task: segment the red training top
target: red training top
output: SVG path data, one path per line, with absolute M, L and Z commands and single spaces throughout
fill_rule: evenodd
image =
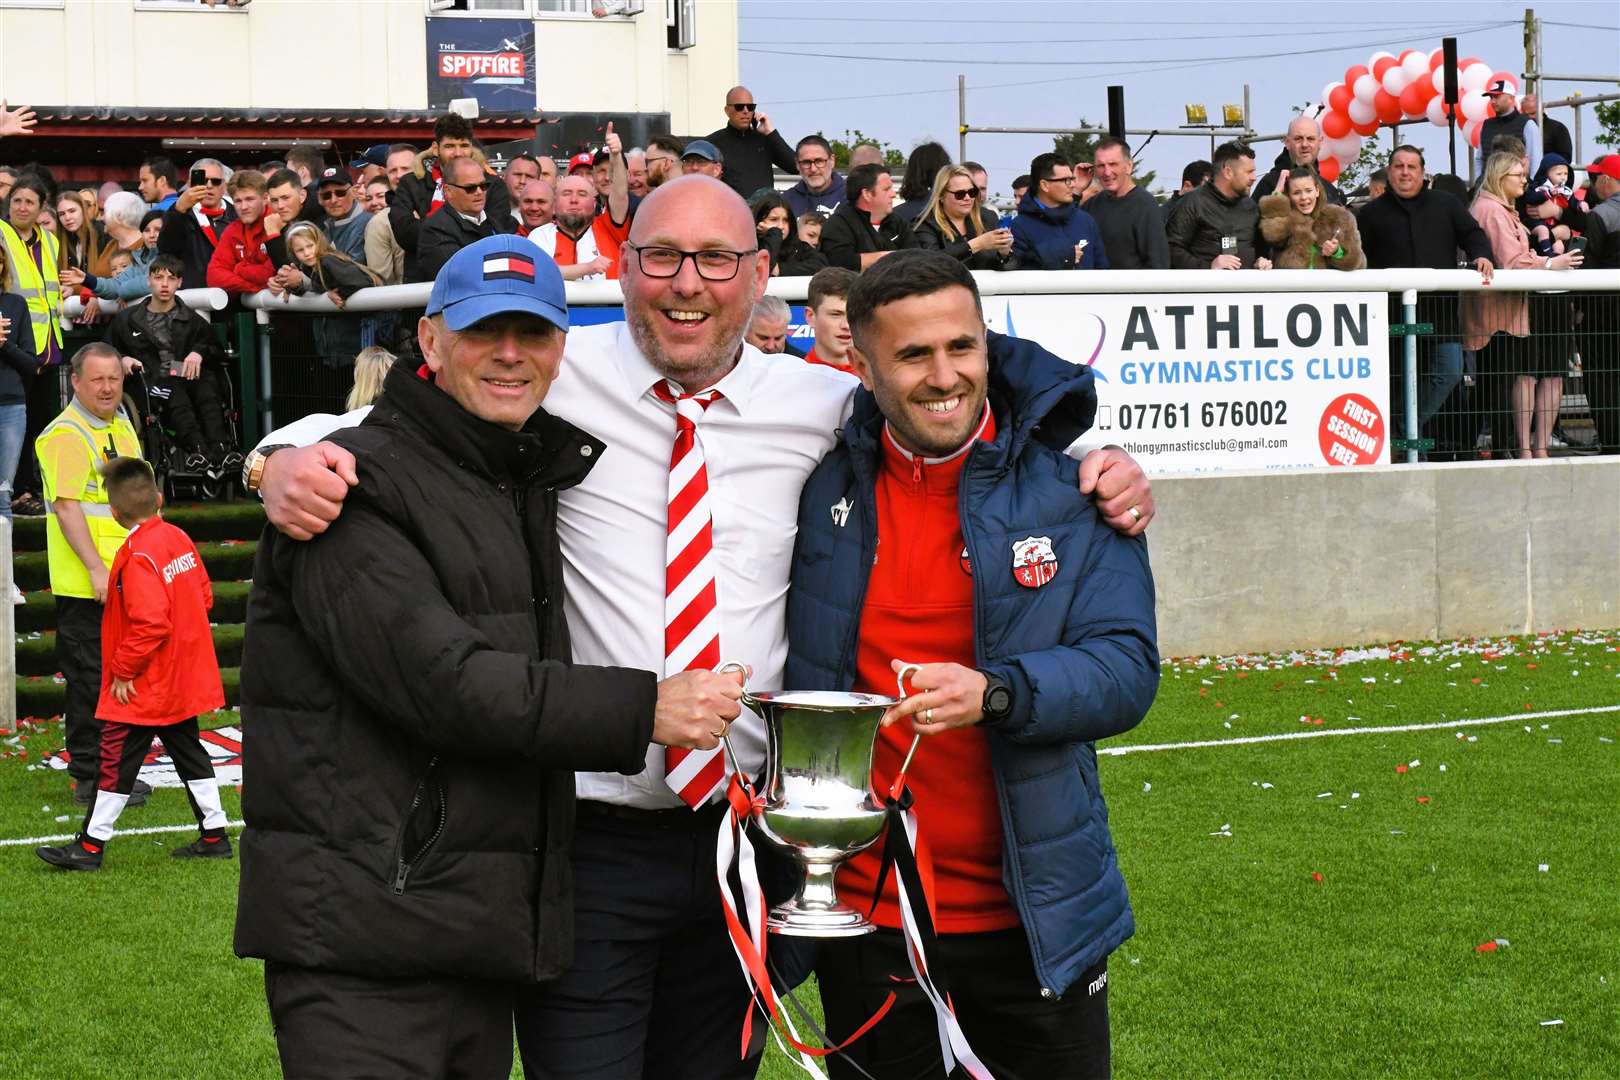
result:
M 238 219 L 226 227 L 215 248 L 207 269 L 207 282 L 210 287 L 220 288 L 232 293 L 251 293 L 264 289 L 276 271 L 267 250 L 266 231 L 261 219 L 249 225 Z
M 819 357 L 814 347 L 805 358 L 808 363 L 831 367 L 837 370 L 853 373 L 853 367 L 848 364 L 842 364 Z
M 629 214 L 623 224 L 614 223 L 608 211 L 602 211 L 593 217 L 591 229 L 599 255 L 610 260 L 611 264 L 606 273 L 607 280 L 619 279 L 620 267 L 621 245 L 628 239 L 631 221 Z M 559 228 L 556 233 L 554 260 L 558 266 L 577 265 L 580 261 L 577 249 L 577 241 Z
M 209 577 L 195 546 L 183 531 L 155 516 L 137 525 L 129 534 L 110 567 L 102 627 L 102 685 L 96 713 L 98 719 L 147 726 L 162 726 L 176 723 L 225 705 L 208 615 L 213 600 Z M 113 676 L 133 680 L 135 694 L 126 705 L 119 705 L 110 692 Z
M 856 690 L 893 696 L 896 685 L 891 659 L 920 663 L 949 662 L 976 668 L 972 583 L 959 516 L 958 480 L 972 442 L 947 459 L 918 459 L 897 444 L 885 426 L 881 472 L 876 485 L 879 546 L 861 613 Z M 906 778 L 914 797 L 919 834 L 932 853 L 937 931 L 944 933 L 978 933 L 1015 928 L 1021 923 L 1003 884 L 1003 823 L 984 729 L 966 726 L 923 738 Z M 881 842 L 847 862 L 836 879 L 840 898 L 865 913 L 870 907 L 881 858 Z M 875 755 L 875 789 L 887 791 L 915 734 L 908 721 L 880 730 Z M 873 917 L 880 927 L 901 927 L 892 872 Z M 988 406 L 976 439 L 992 440 L 997 430 Z

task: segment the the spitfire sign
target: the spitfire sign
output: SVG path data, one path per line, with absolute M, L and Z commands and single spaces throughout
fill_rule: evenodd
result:
M 427 31 L 428 95 L 430 107 L 443 107 L 457 98 L 476 98 L 482 112 L 530 112 L 537 109 L 534 24 L 527 20 L 444 18 L 429 18 Z

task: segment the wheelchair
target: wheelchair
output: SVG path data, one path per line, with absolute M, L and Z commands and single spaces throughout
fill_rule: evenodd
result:
M 229 500 L 239 486 L 242 463 L 240 430 L 234 404 L 234 387 L 226 365 L 205 363 L 198 378 L 215 380 L 222 422 L 230 449 L 220 462 L 211 462 L 199 469 L 188 463 L 186 451 L 180 446 L 175 433 L 163 423 L 162 397 L 154 393 L 146 371 L 138 370 L 127 374 L 125 380 L 124 406 L 139 435 L 143 455 L 152 466 L 160 488 L 168 501 L 196 500 L 200 501 Z

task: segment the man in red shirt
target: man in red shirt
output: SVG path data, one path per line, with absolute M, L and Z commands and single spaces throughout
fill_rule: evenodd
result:
M 605 211 L 597 212 L 597 191 L 588 173 L 573 173 L 557 180 L 554 215 L 551 221 L 529 231 L 528 238 L 557 263 L 565 280 L 604 278 L 615 281 L 619 275 L 619 248 L 628 237 L 631 220 L 627 170 L 620 138 L 609 123 L 605 138 L 610 174 L 610 187 Z
M 1108 1076 L 1107 956 L 1133 928 L 1096 777 L 1094 741 L 1129 730 L 1149 708 L 1159 679 L 1152 580 L 1143 541 L 1116 533 L 1074 482 L 1078 464 L 1039 438 L 1041 425 L 1078 407 L 1087 420 L 1096 401 L 1089 370 L 1058 361 L 1032 343 L 987 339 L 976 283 L 961 263 L 939 252 L 901 251 L 862 274 L 848 297 L 856 370 L 863 383 L 837 449 L 820 464 L 803 491 L 788 616 L 790 647 L 786 686 L 894 694 L 897 674 L 914 664 L 908 698 L 885 718 L 874 757 L 874 789 L 887 793 L 916 735 L 924 736 L 905 778 L 915 806 L 918 866 L 937 946 L 921 930 L 927 974 L 951 1004 L 953 1054 L 971 1077 L 1076 1079 Z M 878 931 L 863 937 L 821 941 L 817 967 L 830 1039 L 845 1041 L 894 991 L 899 1001 L 832 1067 L 832 1075 L 910 1078 L 945 1076 L 940 1032 L 950 1027 L 913 980 L 893 871 L 884 876 L 881 845 L 850 859 L 837 877 L 840 899 L 873 917 Z
M 239 218 L 226 226 L 215 248 L 207 270 L 207 285 L 235 294 L 253 293 L 264 289 L 276 270 L 268 250 L 268 238 L 263 218 L 267 195 L 267 178 L 256 170 L 244 170 L 232 174 L 228 187 Z
M 813 328 L 815 344 L 806 358 L 808 362 L 832 367 L 845 371 L 853 371 L 850 357 L 852 341 L 846 313 L 846 305 L 850 289 L 857 277 L 856 273 L 840 267 L 827 267 L 813 275 L 808 286 L 806 312 Z
M 185 786 L 202 834 L 198 839 L 171 852 L 175 858 L 232 858 L 217 781 L 198 733 L 197 715 L 225 705 L 208 615 L 213 598 L 207 571 L 195 546 L 182 530 L 161 520 L 161 498 L 150 465 L 138 458 L 118 457 L 102 468 L 113 518 L 130 532 L 110 567 L 102 630 L 102 686 L 96 714 L 103 723 L 98 787 L 78 839 L 65 846 L 37 848 L 40 859 L 67 870 L 100 870 L 105 849 L 155 736 L 160 739 Z

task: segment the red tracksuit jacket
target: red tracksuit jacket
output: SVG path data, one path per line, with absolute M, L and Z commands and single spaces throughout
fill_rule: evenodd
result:
M 234 293 L 256 292 L 264 288 L 276 270 L 267 251 L 265 229 L 261 219 L 247 226 L 238 219 L 228 225 L 219 239 L 207 269 L 207 285 Z
M 102 627 L 102 685 L 96 715 L 101 720 L 163 727 L 224 706 L 224 698 L 208 615 L 212 602 L 211 584 L 196 547 L 183 531 L 156 516 L 135 526 L 111 563 Z M 120 705 L 110 693 L 113 676 L 133 680 L 135 693 L 128 704 Z

